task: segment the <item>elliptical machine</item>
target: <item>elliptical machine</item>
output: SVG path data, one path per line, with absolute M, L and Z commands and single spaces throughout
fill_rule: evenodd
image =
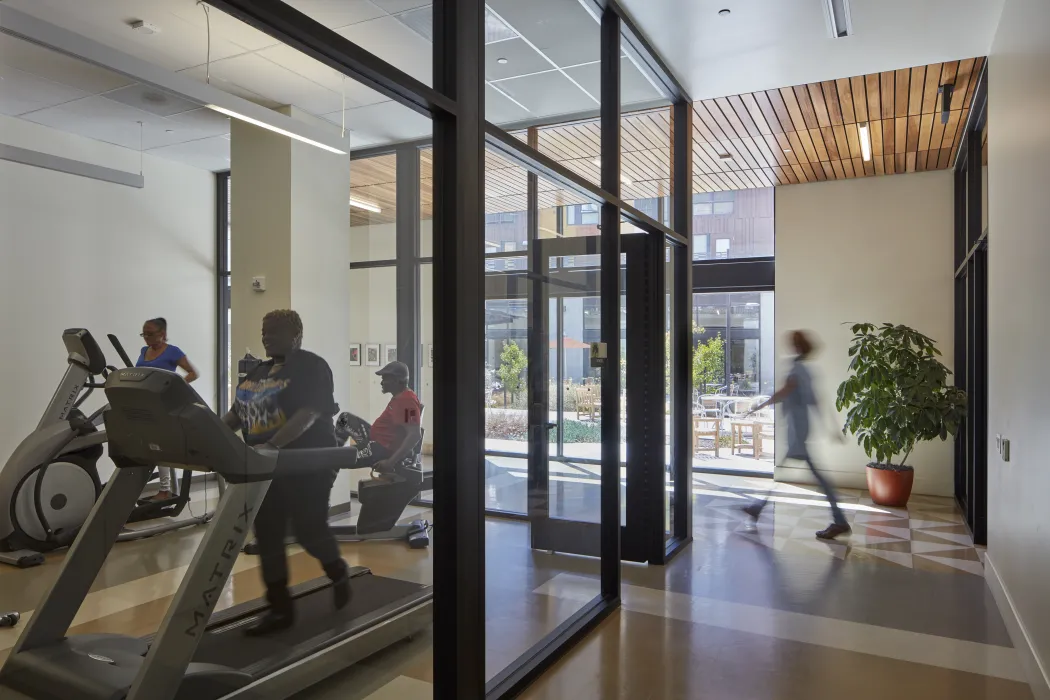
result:
M 100 427 L 105 405 L 87 416 L 80 408 L 95 389 L 104 387 L 105 377 L 117 368 L 108 365 L 96 341 L 87 329 L 67 329 L 62 336 L 68 355 L 68 368 L 35 430 L 18 445 L 0 472 L 0 563 L 26 568 L 44 563 L 43 553 L 70 546 L 102 491 L 97 463 L 103 452 L 106 434 Z M 149 527 L 125 530 L 119 537 L 119 542 L 138 539 L 210 521 L 212 512 L 176 521 L 189 500 L 191 471 L 185 470 L 182 475 L 179 495 L 163 501 L 142 501 L 126 522 L 133 523 L 164 517 L 174 518 L 168 522 Z M 110 341 L 127 366 L 132 364 L 116 337 L 109 334 Z M 103 383 L 94 381 L 100 375 Z

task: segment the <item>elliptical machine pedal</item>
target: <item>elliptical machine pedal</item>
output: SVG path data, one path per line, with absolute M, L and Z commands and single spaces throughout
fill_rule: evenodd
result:
M 429 535 L 430 525 L 429 521 L 422 519 L 411 521 L 408 527 L 408 531 L 406 537 L 406 541 L 411 549 L 423 549 L 428 547 L 430 543 L 430 539 Z

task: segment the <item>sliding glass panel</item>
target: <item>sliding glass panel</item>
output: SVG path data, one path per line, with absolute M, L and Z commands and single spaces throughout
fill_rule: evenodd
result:
M 532 181 L 540 207 L 531 215 L 528 211 L 530 177 L 525 169 L 490 151 L 486 158 L 486 368 L 486 508 L 528 516 L 517 520 L 490 516 L 486 526 L 486 679 L 493 679 L 537 645 L 599 593 L 599 560 L 560 553 L 599 554 L 600 488 L 594 487 L 589 465 L 579 465 L 558 455 L 562 441 L 592 438 L 600 433 L 601 407 L 593 407 L 588 418 L 579 417 L 578 390 L 591 375 L 585 306 L 599 291 L 592 285 L 597 273 L 589 255 L 598 253 L 596 235 L 572 235 L 565 221 L 565 207 L 587 203 L 536 176 Z

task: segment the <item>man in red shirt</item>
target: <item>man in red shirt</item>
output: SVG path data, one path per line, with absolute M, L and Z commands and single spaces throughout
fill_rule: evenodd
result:
M 342 413 L 337 420 L 336 429 L 337 438 L 344 442 L 349 438 L 358 449 L 358 457 L 355 467 L 367 467 L 380 472 L 392 472 L 407 460 L 422 440 L 421 421 L 422 407 L 416 394 L 408 388 L 409 370 L 405 363 L 394 361 L 375 373 L 381 377 L 381 390 L 392 397 L 383 413 L 370 425 L 364 420 L 350 413 Z

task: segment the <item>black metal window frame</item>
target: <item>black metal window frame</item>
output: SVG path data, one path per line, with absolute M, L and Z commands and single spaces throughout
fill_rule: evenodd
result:
M 988 415 L 987 342 L 987 262 L 989 231 L 983 224 L 983 171 L 982 160 L 983 132 L 987 123 L 987 92 L 988 72 L 986 64 L 978 79 L 964 135 L 954 166 L 955 180 L 955 195 L 953 263 L 955 270 L 955 385 L 967 391 L 967 413 L 954 442 L 955 496 L 975 543 L 981 545 L 987 544 Z
M 216 330 L 216 407 L 219 414 L 224 415 L 229 409 L 229 395 L 228 391 L 230 367 L 228 352 L 230 340 L 228 320 L 231 307 L 230 282 L 231 277 L 228 240 L 230 220 L 229 221 L 230 203 L 229 194 L 230 172 L 226 171 L 216 174 Z
M 608 417 L 602 420 L 601 510 L 601 593 L 486 684 L 485 679 L 485 584 L 482 437 L 484 430 L 482 373 L 484 273 L 484 157 L 486 146 L 529 170 L 532 183 L 540 176 L 602 205 L 601 249 L 603 326 L 602 338 L 608 345 L 608 367 L 618 368 L 619 344 L 611 334 L 618 332 L 619 304 L 620 220 L 624 219 L 663 244 L 671 242 L 677 298 L 691 300 L 691 141 L 692 99 L 615 0 L 588 0 L 587 5 L 601 23 L 601 187 L 594 185 L 546 155 L 484 119 L 484 0 L 435 0 L 433 34 L 434 87 L 429 87 L 280 0 L 206 0 L 209 4 L 433 120 L 434 178 L 434 305 L 442 310 L 442 322 L 434 326 L 435 395 L 431 403 L 435 434 L 449 437 L 435 441 L 435 489 L 434 519 L 441 524 L 441 540 L 434 557 L 434 637 L 443 641 L 433 648 L 435 698 L 469 699 L 515 697 L 620 604 L 619 371 L 610 371 L 601 386 Z M 673 226 L 667 226 L 620 199 L 620 62 L 622 46 L 639 58 L 644 71 L 654 78 L 672 104 L 675 123 L 672 160 Z M 691 455 L 689 359 L 691 304 L 674 304 L 672 356 L 675 426 L 672 456 Z M 692 533 L 690 497 L 675 502 L 675 536 L 668 548 L 685 546 Z M 399 270 L 418 261 L 418 242 L 398 239 Z M 673 477 L 679 493 L 691 494 L 691 470 L 678 469 Z M 398 321 L 399 345 L 415 332 Z M 398 295 L 409 294 L 411 281 L 399 277 Z

